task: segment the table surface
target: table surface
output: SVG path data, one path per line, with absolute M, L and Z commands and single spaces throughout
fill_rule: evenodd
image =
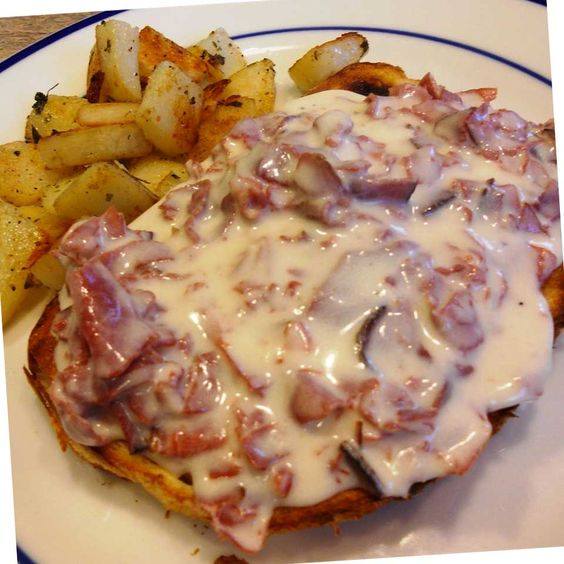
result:
M 31 44 L 69 25 L 96 13 L 94 12 L 81 12 L 83 13 L 64 14 L 37 16 L 14 17 L 8 18 L 0 18 L 0 61 L 5 59 Z

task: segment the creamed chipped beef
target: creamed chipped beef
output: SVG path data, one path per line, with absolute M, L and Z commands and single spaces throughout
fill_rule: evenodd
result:
M 493 109 L 494 88 L 451 93 L 428 75 L 417 84 L 394 87 L 388 97 L 357 95 L 341 91 L 322 92 L 289 103 L 284 111 L 239 123 L 202 166 L 189 163 L 192 180 L 176 189 L 128 228 L 114 209 L 72 227 L 58 250 L 69 267 L 56 324 L 58 373 L 49 392 L 69 436 L 85 445 L 98 446 L 123 438 L 132 452 L 140 452 L 179 475 L 190 474 L 197 500 L 210 513 L 215 530 L 248 552 L 261 549 L 274 507 L 314 504 L 357 484 L 360 467 L 384 496 L 407 496 L 413 484 L 468 469 L 492 433 L 486 414 L 538 396 L 550 366 L 553 326 L 540 286 L 561 261 L 555 153 L 550 124 L 534 125 L 511 111 Z

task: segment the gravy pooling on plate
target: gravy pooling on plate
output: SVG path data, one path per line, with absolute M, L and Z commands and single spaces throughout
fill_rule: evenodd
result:
M 280 112 L 241 122 L 204 163 L 188 163 L 192 181 L 174 190 L 128 228 L 116 211 L 78 224 L 64 238 L 60 252 L 70 266 L 56 324 L 58 374 L 49 391 L 69 437 L 92 447 L 125 438 L 132 451 L 140 452 L 192 483 L 198 500 L 209 512 L 216 530 L 250 552 L 261 548 L 274 507 L 312 505 L 360 483 L 359 466 L 383 496 L 407 496 L 413 484 L 469 469 L 492 433 L 487 413 L 539 397 L 551 365 L 553 325 L 540 285 L 561 261 L 556 163 L 552 124 L 534 125 L 510 111 L 490 107 L 496 91 L 484 88 L 453 95 L 427 75 L 418 85 L 395 87 L 386 98 L 331 90 L 292 101 Z

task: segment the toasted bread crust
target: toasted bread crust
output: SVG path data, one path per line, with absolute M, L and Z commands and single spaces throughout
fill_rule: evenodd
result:
M 25 370 L 29 382 L 46 408 L 62 449 L 69 447 L 80 457 L 94 466 L 141 485 L 152 495 L 158 499 L 167 510 L 172 510 L 193 518 L 210 522 L 210 516 L 197 502 L 191 486 L 142 455 L 130 454 L 125 443 L 120 440 L 104 447 L 92 448 L 81 445 L 70 439 L 63 429 L 47 390 L 56 372 L 54 353 L 57 339 L 51 334 L 51 327 L 54 317 L 59 310 L 58 301 L 56 297 L 49 303 L 31 334 L 29 341 L 28 358 L 29 370 Z M 357 519 L 399 498 L 382 497 L 367 487 L 351 489 L 339 493 L 319 503 L 303 507 L 279 507 L 275 509 L 270 525 L 269 533 L 284 532 L 337 523 L 346 520 Z M 564 270 L 559 266 L 543 286 L 543 293 L 548 303 L 555 327 L 555 337 L 564 324 Z M 513 407 L 488 414 L 495 434 L 507 419 L 513 416 Z M 412 486 L 411 495 L 417 493 L 429 482 Z

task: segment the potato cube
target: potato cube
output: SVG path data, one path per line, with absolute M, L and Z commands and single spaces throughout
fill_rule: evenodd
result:
M 50 136 L 41 140 L 38 144 L 38 150 L 47 168 L 52 169 L 91 164 L 97 162 L 142 157 L 152 152 L 153 147 L 145 137 L 141 129 L 134 123 L 109 125 L 80 129 Z
M 45 286 L 56 291 L 60 290 L 63 286 L 65 279 L 66 269 L 56 257 L 49 253 L 46 253 L 39 258 L 31 268 L 31 272 L 36 280 Z
M 75 96 L 68 96 L 48 95 L 38 92 L 35 96 L 35 102 L 29 115 L 26 120 L 25 137 L 26 141 L 37 143 L 40 138 L 49 136 L 55 132 L 62 132 L 78 128 L 79 126 L 76 120 L 80 108 L 88 105 L 88 101 L 83 98 Z
M 208 62 L 205 57 L 200 56 L 180 46 L 148 25 L 140 31 L 139 38 L 140 42 L 139 61 L 140 74 L 142 83 L 146 84 L 151 75 L 162 62 L 167 61 L 177 66 L 195 82 L 204 85 L 222 78 L 221 72 Z
M 145 91 L 142 102 L 138 110 L 136 120 L 147 139 L 165 155 L 172 156 L 187 153 L 195 143 L 201 114 L 203 94 L 202 88 L 185 74 L 178 66 L 166 61 L 159 65 L 151 76 Z
M 159 198 L 164 197 L 170 190 L 183 182 L 188 181 L 188 174 L 180 175 L 175 172 L 170 172 L 160 181 L 155 190 L 155 192 Z
M 108 207 L 113 206 L 119 211 L 123 213 L 127 221 L 131 221 L 155 203 L 157 199 L 153 193 L 121 167 L 112 163 L 96 163 L 88 168 L 79 176 L 64 183 L 46 197 L 49 201 L 44 202 L 45 207 L 52 210 L 58 215 L 64 218 L 74 220 L 84 217 L 101 215 Z
M 244 119 L 257 116 L 257 104 L 255 100 L 238 96 L 232 96 L 226 100 L 219 102 L 214 110 L 205 121 L 202 122 L 198 133 L 198 139 L 197 143 L 189 155 L 192 160 L 197 161 L 204 161 L 211 153 L 213 148 L 224 139 L 238 122 Z
M 168 159 L 153 154 L 143 158 L 130 162 L 127 167 L 129 173 L 135 178 L 143 182 L 147 188 L 160 197 L 162 196 L 162 188 L 158 188 L 165 177 L 169 176 L 178 183 L 188 179 L 188 174 L 184 163 L 176 160 Z
M 21 141 L 17 141 L 0 146 L 0 197 L 6 201 L 18 206 L 34 204 L 41 199 L 46 188 L 72 173 L 70 169 L 48 170 L 43 161 L 36 145 L 30 144 Z
M 138 28 L 132 26 L 125 22 L 117 20 L 107 20 L 96 26 L 96 44 L 99 57 L 101 70 L 104 74 L 103 87 L 112 101 L 127 102 L 138 102 L 141 98 L 141 85 L 139 75 L 139 33 Z
M 289 73 L 298 88 L 303 92 L 308 91 L 327 78 L 350 64 L 358 62 L 368 49 L 368 40 L 360 34 L 355 32 L 348 32 L 333 40 L 312 48 L 289 68 Z
M 218 28 L 210 33 L 208 36 L 190 49 L 199 48 L 208 54 L 203 56 L 220 70 L 224 78 L 229 77 L 246 66 L 246 60 L 240 48 L 231 38 L 227 33 L 224 28 Z
M 52 244 L 57 241 L 67 230 L 70 226 L 71 222 L 52 213 L 42 206 L 38 205 L 31 205 L 27 206 L 22 206 L 18 208 L 22 215 L 36 224 L 39 228 L 47 237 L 51 245 Z
M 225 99 L 233 95 L 237 95 L 255 100 L 257 115 L 269 113 L 274 110 L 275 97 L 276 93 L 275 86 L 275 76 L 274 65 L 272 61 L 268 59 L 263 60 L 253 63 L 243 68 L 231 76 L 228 83 L 223 91 L 221 95 L 221 99 Z
M 136 112 L 140 104 L 132 103 L 117 103 L 103 103 L 89 104 L 80 108 L 76 117 L 78 124 L 89 127 L 103 125 L 131 123 L 135 121 Z
M 104 80 L 104 73 L 101 67 L 100 58 L 96 44 L 91 51 L 87 68 L 86 95 L 85 97 L 88 102 L 93 103 L 103 102 L 107 100 L 107 93 L 103 86 Z
M 35 224 L 21 215 L 18 208 L 0 200 L 0 294 L 2 317 L 4 326 L 11 319 L 26 296 L 28 287 L 27 281 L 29 273 L 29 269 L 38 258 L 45 252 L 47 243 L 44 236 Z

